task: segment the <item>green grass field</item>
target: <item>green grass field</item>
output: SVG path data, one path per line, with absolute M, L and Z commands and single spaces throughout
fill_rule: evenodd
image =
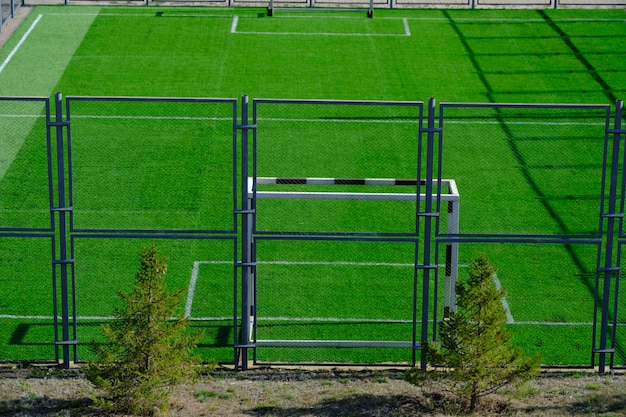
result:
M 460 230 L 466 234 L 573 235 L 602 240 L 599 220 L 605 111 L 600 107 L 542 109 L 458 107 L 448 102 L 612 105 L 626 95 L 625 10 L 379 10 L 373 20 L 354 13 L 281 12 L 268 18 L 261 9 L 134 7 L 38 6 L 0 50 L 0 96 L 126 96 L 155 97 L 316 99 L 444 102 L 444 135 L 440 145 L 442 177 L 455 179 L 461 196 Z M 119 289 L 129 289 L 138 263 L 139 248 L 153 239 L 90 237 L 93 230 L 217 230 L 215 239 L 156 239 L 169 261 L 169 286 L 185 291 L 181 307 L 193 320 L 193 327 L 204 333 L 198 351 L 205 360 L 233 361 L 235 290 L 240 278 L 232 263 L 238 251 L 233 211 L 233 174 L 232 101 L 140 102 L 71 99 L 74 250 L 80 360 L 91 356 L 85 342 L 99 339 L 99 325 L 109 319 Z M 408 242 L 294 240 L 258 238 L 258 339 L 411 341 L 415 244 Z M 324 105 L 262 102 L 256 107 L 258 176 L 374 178 L 415 178 L 419 106 Z M 516 341 L 529 353 L 542 353 L 545 364 L 589 365 L 592 343 L 596 259 L 599 254 L 596 244 L 505 244 L 463 243 L 460 248 L 461 277 L 473 256 L 485 252 L 497 268 Z M 0 237 L 0 361 L 53 359 L 51 242 L 56 239 L 7 236 Z M 0 100 L 0 229 L 50 227 L 43 104 Z M 416 230 L 415 202 L 259 199 L 257 231 L 410 234 Z M 306 349 L 258 348 L 260 361 L 375 362 L 411 362 L 410 349 Z M 619 305 L 616 364 L 626 364 L 625 302 Z M 264 186 L 266 190 L 335 191 L 338 186 Z M 439 319 L 443 306 L 443 281 L 429 289 L 437 297 Z M 405 188 L 369 187 L 367 191 L 408 192 Z M 445 244 L 433 242 L 443 265 Z

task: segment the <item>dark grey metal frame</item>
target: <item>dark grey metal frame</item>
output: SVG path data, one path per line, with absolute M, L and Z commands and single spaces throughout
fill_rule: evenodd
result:
M 58 174 L 61 179 L 67 172 L 67 179 L 60 181 L 58 190 L 59 206 L 55 210 L 59 212 L 60 259 L 56 262 L 61 266 L 61 303 L 62 337 L 54 343 L 63 347 L 63 365 L 68 368 L 72 357 L 76 362 L 77 328 L 74 257 L 74 246 L 77 239 L 99 238 L 116 239 L 136 239 L 140 238 L 226 240 L 233 241 L 233 259 L 236 259 L 238 239 L 238 203 L 237 193 L 233 193 L 233 219 L 231 228 L 223 230 L 175 230 L 79 229 L 74 227 L 72 172 L 72 154 L 71 111 L 72 103 L 81 101 L 102 102 L 108 101 L 125 102 L 153 102 L 222 103 L 232 105 L 232 181 L 233 191 L 237 188 L 236 164 L 237 160 L 237 99 L 191 98 L 155 98 L 133 97 L 95 97 L 69 96 L 65 99 L 66 121 L 62 120 L 61 95 L 56 95 L 57 119 L 54 125 L 57 126 L 57 157 Z M 235 300 L 237 292 L 237 271 L 235 270 L 233 280 L 234 284 Z M 63 140 L 63 128 L 66 129 L 67 141 Z M 67 161 L 67 169 L 62 165 L 65 157 Z M 70 345 L 74 348 L 71 356 L 69 349 Z M 234 310 L 235 317 L 237 305 L 235 301 Z M 237 325 L 235 321 L 234 326 L 236 332 Z
M 49 97 L 0 97 L 0 101 L 22 101 L 41 102 L 45 108 L 47 161 L 50 225 L 44 228 L 0 227 L 0 238 L 9 237 L 49 239 L 51 250 L 55 360 L 67 367 L 77 359 L 77 326 L 74 257 L 74 244 L 77 239 L 105 238 L 110 239 L 129 239 L 148 238 L 225 240 L 233 243 L 233 331 L 238 337 L 233 346 L 234 363 L 241 369 L 247 369 L 251 351 L 256 363 L 256 348 L 280 346 L 302 347 L 325 346 L 330 342 L 305 343 L 298 341 L 265 342 L 257 338 L 256 324 L 250 326 L 250 319 L 256 311 L 256 240 L 309 240 L 407 242 L 415 244 L 413 295 L 413 333 L 411 342 L 340 341 L 332 346 L 345 347 L 406 347 L 411 349 L 414 365 L 420 350 L 420 367 L 425 368 L 427 363 L 423 343 L 436 336 L 436 325 L 429 331 L 431 320 L 437 323 L 437 317 L 429 318 L 429 305 L 437 299 L 430 294 L 430 282 L 438 283 L 438 248 L 441 243 L 497 243 L 586 245 L 597 249 L 597 257 L 590 366 L 597 366 L 600 373 L 616 368 L 615 357 L 621 264 L 621 251 L 626 243 L 624 216 L 626 201 L 626 130 L 623 126 L 623 102 L 617 100 L 613 116 L 610 105 L 442 103 L 437 107 L 434 98 L 428 101 L 425 116 L 424 102 L 401 102 L 257 99 L 250 103 L 245 95 L 241 100 L 241 122 L 238 121 L 238 99 L 151 98 L 131 97 L 86 97 L 70 96 L 65 99 L 65 120 L 63 116 L 63 99 L 59 93 L 54 98 L 54 120 Z M 74 226 L 72 171 L 72 104 L 79 101 L 160 102 L 205 102 L 222 103 L 232 106 L 232 153 L 233 218 L 232 228 L 221 230 L 167 230 L 79 229 Z M 260 139 L 256 121 L 262 115 L 259 105 L 288 104 L 296 106 L 329 105 L 414 106 L 418 108 L 416 193 L 427 197 L 417 205 L 415 216 L 415 233 L 355 233 L 329 234 L 256 230 L 257 143 Z M 442 179 L 446 108 L 501 108 L 592 109 L 605 112 L 605 129 L 601 191 L 598 216 L 598 233 L 594 235 L 566 234 L 543 235 L 523 234 L 449 234 L 439 228 L 442 205 L 441 190 L 432 186 Z M 253 198 L 248 200 L 247 177 L 253 177 Z M 417 334 L 418 322 L 421 326 L 421 334 Z
M 0 101 L 17 102 L 41 102 L 44 106 L 46 124 L 45 135 L 45 141 L 47 160 L 48 203 L 50 211 L 49 222 L 49 227 L 45 228 L 28 228 L 0 227 L 0 238 L 7 237 L 46 239 L 50 239 L 51 257 L 53 266 L 52 271 L 52 287 L 54 326 L 55 361 L 59 362 L 58 340 L 59 342 L 58 327 L 57 304 L 57 284 L 58 276 L 56 268 L 54 266 L 59 258 L 57 251 L 59 243 L 56 238 L 57 234 L 57 225 L 56 216 L 57 208 L 54 200 L 55 192 L 53 169 L 56 164 L 55 149 L 58 148 L 58 143 L 53 143 L 52 134 L 52 130 L 55 124 L 51 117 L 51 110 L 50 99 L 46 97 L 0 97 Z
M 256 127 L 260 114 L 259 105 L 286 104 L 297 106 L 318 105 L 334 105 L 349 106 L 353 105 L 378 106 L 413 106 L 417 108 L 419 115 L 415 120 L 419 127 L 415 133 L 418 138 L 418 147 L 422 147 L 422 133 L 426 131 L 422 126 L 423 102 L 348 101 L 326 100 L 305 100 L 255 99 L 252 104 L 253 112 L 251 125 L 246 123 L 248 111 L 242 109 L 242 118 L 245 124 L 253 131 L 251 156 L 244 152 L 243 161 L 250 156 L 252 163 L 252 192 L 251 207 L 247 207 L 247 215 L 251 234 L 242 238 L 245 243 L 243 247 L 249 252 L 244 255 L 245 271 L 244 274 L 244 295 L 247 291 L 250 296 L 243 298 L 242 331 L 241 346 L 245 350 L 239 365 L 245 369 L 248 357 L 247 350 L 253 348 L 253 361 L 257 364 L 256 351 L 257 347 L 318 347 L 331 345 L 341 347 L 406 347 L 412 349 L 412 360 L 415 364 L 415 352 L 422 348 L 417 336 L 417 300 L 419 271 L 426 271 L 430 268 L 422 264 L 418 259 L 418 247 L 421 240 L 420 218 L 424 216 L 429 219 L 434 214 L 417 211 L 416 216 L 416 229 L 414 233 L 337 233 L 327 234 L 316 232 L 300 231 L 296 233 L 281 231 L 258 231 L 256 227 L 257 158 L 257 143 L 259 139 Z M 298 240 L 355 241 L 414 242 L 415 248 L 413 328 L 412 340 L 404 342 L 348 341 L 337 342 L 321 341 L 266 341 L 257 339 L 256 320 L 253 327 L 249 326 L 251 316 L 255 315 L 257 298 L 256 253 L 255 242 L 262 240 Z M 416 176 L 416 193 L 419 194 L 423 183 L 429 184 L 429 177 L 423 181 L 420 177 L 421 167 L 418 161 Z M 423 333 L 428 331 L 428 320 L 422 317 Z M 428 280 L 424 280 L 423 286 L 428 298 Z M 247 188 L 244 183 L 242 198 L 247 197 Z M 248 178 L 247 168 L 243 168 L 242 177 Z M 421 160 L 421 151 L 418 152 L 415 157 Z M 421 340 L 426 340 L 422 333 Z M 424 307 L 428 312 L 428 306 Z M 427 201 L 431 198 L 427 196 Z
M 615 129 L 610 129 L 611 113 L 611 105 L 584 105 L 568 104 L 550 105 L 516 104 L 454 103 L 440 103 L 439 108 L 439 125 L 441 129 L 439 140 L 439 166 L 438 179 L 441 179 L 441 166 L 443 162 L 441 151 L 444 145 L 445 108 L 492 108 L 496 110 L 506 108 L 585 109 L 601 110 L 605 112 L 605 128 L 601 191 L 598 218 L 598 233 L 594 235 L 542 235 L 520 234 L 516 235 L 468 234 L 449 235 L 445 233 L 438 233 L 437 242 L 454 243 L 501 243 L 534 244 L 591 245 L 597 247 L 596 281 L 594 298 L 593 329 L 592 343 L 594 347 L 591 353 L 591 366 L 594 368 L 597 354 L 599 373 L 605 373 L 607 354 L 610 354 L 610 366 L 614 367 L 615 338 L 617 327 L 617 318 L 620 263 L 619 253 L 615 256 L 615 245 L 626 243 L 617 241 L 616 220 L 620 220 L 619 230 L 622 231 L 624 212 L 624 192 L 626 185 L 622 178 L 621 191 L 621 208 L 617 210 L 620 146 L 620 136 L 626 132 L 621 129 L 621 123 L 623 103 L 619 100 L 616 104 Z M 610 294 L 613 278 L 615 295 L 614 306 L 610 306 Z M 610 331 L 612 335 L 612 344 L 606 344 Z M 608 321 L 612 314 L 613 323 L 610 329 Z M 441 204 L 438 195 L 437 208 Z M 598 335 L 597 328 L 599 324 L 600 330 Z

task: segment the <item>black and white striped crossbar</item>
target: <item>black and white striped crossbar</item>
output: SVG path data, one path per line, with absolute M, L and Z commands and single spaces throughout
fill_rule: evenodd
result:
M 409 179 L 391 179 L 369 178 L 362 179 L 354 178 L 295 178 L 273 177 L 257 177 L 257 184 L 272 184 L 295 185 L 303 184 L 310 185 L 360 185 L 405 186 L 417 186 L 417 180 Z M 420 180 L 421 185 L 425 185 L 425 180 Z
M 293 185 L 354 185 L 377 186 L 417 186 L 417 179 L 401 179 L 367 178 L 362 179 L 352 178 L 298 178 L 276 177 L 256 177 L 256 184 Z M 256 195 L 260 198 L 290 198 L 313 199 L 354 199 L 377 200 L 415 200 L 415 194 L 411 193 L 345 192 L 328 192 L 302 191 L 297 192 L 277 191 L 257 191 Z M 441 192 L 442 201 L 459 201 L 459 195 L 454 180 L 445 179 L 440 181 L 443 187 L 447 187 L 447 192 Z M 248 195 L 252 199 L 253 191 L 253 177 L 248 177 Z M 425 181 L 420 179 L 420 185 L 425 185 Z M 420 198 L 424 199 L 425 195 L 421 193 Z

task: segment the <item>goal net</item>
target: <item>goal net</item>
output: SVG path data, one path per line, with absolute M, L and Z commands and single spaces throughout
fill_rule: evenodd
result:
M 256 216 L 264 219 L 268 217 L 273 218 L 269 223 L 262 221 L 260 231 L 256 227 L 256 222 L 248 222 L 247 234 L 250 242 L 254 242 L 252 236 L 270 235 L 279 236 L 278 240 L 293 238 L 300 239 L 305 235 L 312 235 L 314 240 L 324 234 L 351 235 L 350 231 L 331 231 L 327 233 L 306 223 L 308 219 L 302 213 L 292 214 L 304 201 L 314 205 L 333 200 L 339 204 L 336 208 L 325 208 L 326 211 L 341 211 L 344 204 L 348 204 L 353 201 L 373 202 L 377 204 L 390 204 L 394 202 L 412 203 L 414 217 L 416 200 L 426 200 L 426 194 L 417 195 L 418 185 L 416 180 L 376 178 L 304 178 L 250 177 L 247 181 L 247 193 L 249 204 Z M 447 234 L 458 234 L 459 222 L 459 194 L 454 180 L 445 179 L 436 188 L 440 194 L 431 196 L 434 200 L 440 198 Z M 328 269 L 349 266 L 356 268 L 371 267 L 376 264 L 384 272 L 390 263 L 377 263 L 384 256 L 374 250 L 369 253 L 362 253 L 347 260 L 327 262 L 328 256 L 321 255 L 317 262 L 301 262 L 301 269 L 319 268 Z M 458 248 L 456 243 L 446 244 L 444 312 L 455 309 L 455 285 L 458 273 Z M 383 341 L 361 340 L 340 341 L 336 340 L 309 340 L 305 341 L 307 346 L 320 347 L 333 343 L 337 346 L 353 347 L 358 346 L 397 347 L 406 342 L 396 341 L 389 339 Z M 267 256 L 257 262 L 261 268 L 270 269 L 266 264 L 279 264 L 286 268 L 291 268 L 293 279 L 298 263 L 287 259 L 275 259 L 269 262 Z M 287 347 L 293 345 L 294 340 L 271 340 L 257 339 L 257 346 Z M 359 215 L 373 217 L 380 216 L 380 213 L 366 210 Z M 294 314 L 294 320 L 313 320 L 308 316 L 304 318 Z M 334 219 L 346 219 L 341 214 L 336 217 L 322 211 Z M 282 315 L 289 315 L 289 310 L 281 309 Z M 313 300 L 317 295 L 308 293 L 309 300 Z M 266 201 L 273 201 L 274 205 L 262 205 Z M 314 320 L 329 320 L 316 315 Z M 289 228 L 291 223 L 297 224 L 296 228 Z M 282 210 L 285 205 L 294 209 Z M 297 344 L 301 345 L 305 342 L 298 339 Z M 308 217 L 315 217 L 319 213 L 313 213 Z M 250 304 L 256 302 L 251 295 Z M 250 317 L 252 324 L 256 317 Z M 352 262 L 357 258 L 362 262 Z M 285 316 L 280 316 L 282 320 L 287 320 Z M 290 202 L 297 205 L 289 206 Z

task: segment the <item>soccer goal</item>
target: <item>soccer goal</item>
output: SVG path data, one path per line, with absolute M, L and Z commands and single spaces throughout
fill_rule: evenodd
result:
M 247 195 L 251 208 L 253 199 L 282 199 L 353 200 L 394 200 L 415 201 L 417 196 L 415 189 L 418 181 L 409 179 L 396 179 L 374 178 L 359 179 L 349 178 L 290 178 L 268 177 L 248 177 L 247 182 Z M 442 215 L 446 215 L 446 234 L 455 235 L 459 233 L 459 208 L 460 198 L 455 181 L 450 179 L 443 179 L 435 188 L 440 190 L 439 196 L 442 203 Z M 444 316 L 456 309 L 456 297 L 455 288 L 458 275 L 458 243 L 446 243 L 445 263 Z M 302 191 L 301 186 L 299 191 L 281 191 L 279 187 L 270 187 L 274 190 L 260 191 L 258 185 L 301 185 L 334 186 L 338 185 L 350 187 L 337 187 L 344 189 L 349 188 L 349 191 L 326 191 L 330 187 L 324 187 L 324 191 Z M 375 192 L 371 186 L 383 186 L 387 187 L 404 186 L 412 186 L 413 192 Z M 246 232 L 248 236 L 248 241 L 252 242 L 253 222 L 248 222 Z M 387 342 L 372 342 L 372 346 L 382 347 Z M 360 186 L 367 186 L 367 192 L 356 191 Z M 419 194 L 419 200 L 426 200 L 426 194 Z M 253 316 L 249 318 L 252 326 L 255 320 Z M 271 346 L 278 346 L 277 341 L 273 341 Z M 284 340 L 285 346 L 289 346 L 289 342 Z M 316 341 L 309 341 L 313 347 Z M 368 344 L 367 340 L 358 342 Z M 317 341 L 323 344 L 329 341 Z M 438 197 L 434 193 L 433 200 Z M 397 346 L 399 342 L 391 342 Z
M 312 11 L 310 10 L 325 12 L 361 12 L 366 11 L 368 18 L 373 18 L 374 10 L 374 0 L 370 0 L 367 9 L 349 7 L 355 4 L 350 1 L 346 2 L 337 2 L 337 7 L 327 8 L 329 7 L 322 8 L 314 5 L 313 0 L 309 0 L 307 7 L 275 7 L 275 3 L 274 0 L 270 0 L 269 5 L 267 8 L 267 15 L 271 17 L 278 11 L 286 11 L 290 12 L 305 11 Z M 359 5 L 364 3 L 359 2 Z

